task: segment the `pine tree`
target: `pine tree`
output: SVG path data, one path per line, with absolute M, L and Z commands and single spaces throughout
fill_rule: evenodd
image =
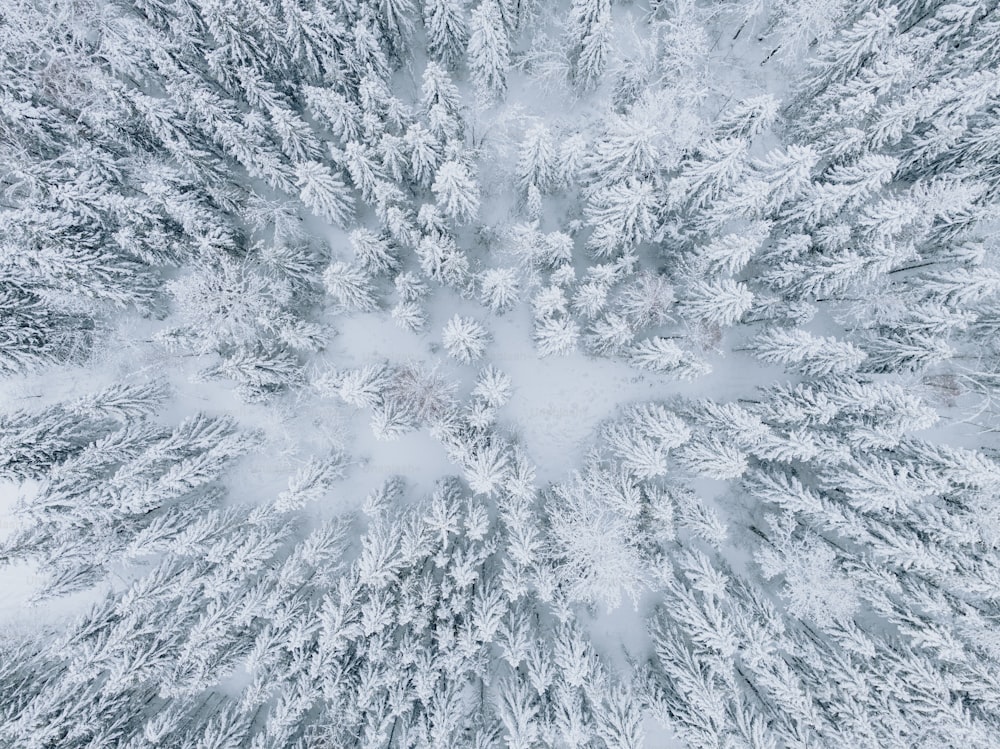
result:
M 327 290 L 337 302 L 351 309 L 362 311 L 371 311 L 379 307 L 369 277 L 360 269 L 349 265 L 341 261 L 337 261 L 329 266 L 323 273 L 323 281 Z
M 508 473 L 509 453 L 508 446 L 499 440 L 491 439 L 487 440 L 479 440 L 469 447 L 463 461 L 466 479 L 472 491 L 478 494 L 494 495 L 499 491 L 506 481 Z
M 468 38 L 468 26 L 464 4 L 461 0 L 424 0 L 423 18 L 426 31 L 428 52 L 433 58 L 450 68 L 455 67 L 464 55 Z
M 861 369 L 870 372 L 907 372 L 923 370 L 948 360 L 954 356 L 955 350 L 947 341 L 935 336 L 911 332 L 904 330 L 888 331 L 883 335 L 873 336 L 864 343 L 863 349 L 866 355 Z
M 283 107 L 273 107 L 268 111 L 272 126 L 279 136 L 283 152 L 294 162 L 313 160 L 321 158 L 322 154 L 322 147 L 307 123 L 290 110 Z
M 786 210 L 784 217 L 786 221 L 798 221 L 811 228 L 834 217 L 844 209 L 859 205 L 891 180 L 899 164 L 898 159 L 880 154 L 865 154 L 853 164 L 833 166 L 826 174 L 824 182 L 814 183 L 804 194 L 800 201 Z
M 379 188 L 386 183 L 386 177 L 372 150 L 355 141 L 347 144 L 343 152 L 343 163 L 354 185 L 361 193 L 363 200 L 370 203 L 375 203 Z
M 458 223 L 471 223 L 479 214 L 480 199 L 479 187 L 469 169 L 459 161 L 452 160 L 445 162 L 437 169 L 432 187 L 438 204 L 446 214 Z
M 718 480 L 738 478 L 744 474 L 748 468 L 747 455 L 734 446 L 716 437 L 705 437 L 695 436 L 679 451 L 678 458 L 683 465 L 697 474 Z
M 6 375 L 26 373 L 50 365 L 72 360 L 86 353 L 92 340 L 93 322 L 85 316 L 61 312 L 48 306 L 36 295 L 29 290 L 14 283 L 4 282 L 0 287 L 0 304 L 6 312 L 0 320 L 0 372 Z
M 342 372 L 332 371 L 321 376 L 314 381 L 314 387 L 323 395 L 327 397 L 338 396 L 349 404 L 358 408 L 373 407 L 381 402 L 384 388 L 389 384 L 390 373 L 385 365 L 369 364 L 361 368 Z
M 403 272 L 396 276 L 394 283 L 395 288 L 401 300 L 406 302 L 417 301 L 421 300 L 428 292 L 428 287 L 418 276 L 411 272 Z
M 571 79 L 583 88 L 589 88 L 595 86 L 605 69 L 609 52 L 611 31 L 611 0 L 574 0 L 570 10 L 569 28 L 571 67 Z
M 380 0 L 377 9 L 377 14 L 383 37 L 387 39 L 395 54 L 400 56 L 404 53 L 412 35 L 414 27 L 413 17 L 416 13 L 415 0 Z
M 618 353 L 630 344 L 634 338 L 635 332 L 627 319 L 620 315 L 612 313 L 601 317 L 594 321 L 588 330 L 587 341 L 590 348 L 600 354 Z
M 511 268 L 495 268 L 483 272 L 479 279 L 481 301 L 495 313 L 501 314 L 511 308 L 517 303 L 519 296 L 519 285 L 518 276 L 515 270 Z
M 769 236 L 771 225 L 767 222 L 755 222 L 739 233 L 728 234 L 714 239 L 705 246 L 697 248 L 694 261 L 698 267 L 703 267 L 711 274 L 725 273 L 736 274 L 743 270 L 754 254 Z
M 574 312 L 589 318 L 597 317 L 606 308 L 608 300 L 608 286 L 605 281 L 593 280 L 579 286 L 573 299 L 572 306 Z
M 568 187 L 574 185 L 580 177 L 585 165 L 588 145 L 586 136 L 581 133 L 572 133 L 560 143 L 557 158 L 557 167 L 558 183 L 560 187 Z
M 594 229 L 587 246 L 598 258 L 612 257 L 618 251 L 629 248 L 652 237 L 658 204 L 652 184 L 634 179 L 613 185 L 594 194 L 587 206 L 587 219 Z
M 537 350 L 541 356 L 560 355 L 568 354 L 575 350 L 580 336 L 579 325 L 569 317 L 544 317 L 536 322 L 534 336 Z
M 805 90 L 813 96 L 833 83 L 842 81 L 857 75 L 860 69 L 888 46 L 897 22 L 898 8 L 890 6 L 883 9 L 866 13 L 835 39 L 826 42 L 811 65 L 812 69 L 805 84 Z
M 355 258 L 362 269 L 367 273 L 374 276 L 393 271 L 399 267 L 399 261 L 386 238 L 366 229 L 355 229 L 349 235 L 350 241 Z
M 392 308 L 390 313 L 393 320 L 396 324 L 405 329 L 414 332 L 420 332 L 426 327 L 427 321 L 427 317 L 426 313 L 418 302 L 410 301 L 401 301 Z
M 456 315 L 447 324 L 443 330 L 442 339 L 443 344 L 449 355 L 467 364 L 482 357 L 490 337 L 485 328 L 472 318 L 466 318 Z
M 753 138 L 765 131 L 772 125 L 777 117 L 779 109 L 779 102 L 771 95 L 766 94 L 741 99 L 722 113 L 714 125 L 715 132 L 718 138 Z
M 112 237 L 106 237 L 102 224 L 115 222 L 114 218 L 74 196 L 73 190 L 94 189 L 91 185 L 68 186 L 69 194 L 60 199 L 64 206 L 61 211 L 25 210 L 7 212 L 11 240 L 24 245 L 26 251 L 5 253 L 0 265 L 5 272 L 36 293 L 53 301 L 69 297 L 122 308 L 132 305 L 148 310 L 157 284 L 151 269 L 124 254 Z
M 687 296 L 678 301 L 678 307 L 683 315 L 709 324 L 726 326 L 736 323 L 752 306 L 753 296 L 746 285 L 729 279 L 724 279 L 713 282 L 692 281 L 688 287 Z
M 544 235 L 539 250 L 543 264 L 555 268 L 560 266 L 565 267 L 572 261 L 575 243 L 571 236 L 563 232 L 551 232 Z
M 494 367 L 490 365 L 479 372 L 473 395 L 484 400 L 491 408 L 499 408 L 506 404 L 511 394 L 511 381 L 509 376 L 501 372 Z
M 661 337 L 654 337 L 637 342 L 628 349 L 627 356 L 629 363 L 635 367 L 687 380 L 692 379 L 711 372 L 711 366 L 690 352 L 685 350 L 673 340 Z
M 303 89 L 311 114 L 329 128 L 344 143 L 357 139 L 361 136 L 362 120 L 363 115 L 359 106 L 341 93 L 331 88 L 323 88 L 307 85 Z
M 839 0 L 826 0 L 804 6 L 785 0 L 774 7 L 770 13 L 772 20 L 769 28 L 775 29 L 777 33 L 777 45 L 771 54 L 781 51 L 783 58 L 792 59 L 799 55 L 815 40 L 825 40 L 836 31 L 838 22 L 843 21 L 849 12 L 848 6 Z
M 170 432 L 140 421 L 114 429 L 104 416 L 107 432 L 51 467 L 41 491 L 22 505 L 23 519 L 31 522 L 6 542 L 4 551 L 7 562 L 20 558 L 35 559 L 46 572 L 49 581 L 36 594 L 39 598 L 70 593 L 96 584 L 136 546 L 158 537 L 159 543 L 180 531 L 173 521 L 205 513 L 219 497 L 215 483 L 232 462 L 255 447 L 257 436 L 237 433 L 233 420 L 198 416 L 186 421 Z M 120 388 L 96 394 L 91 403 L 99 409 L 109 397 L 126 413 L 149 406 L 140 401 L 151 393 L 134 389 Z
M 421 270 L 427 277 L 440 283 L 458 287 L 462 286 L 469 280 L 469 261 L 465 253 L 461 251 L 450 237 L 439 235 L 427 235 L 422 238 L 416 250 L 416 255 L 420 264 Z
M 801 329 L 792 329 L 774 328 L 754 338 L 751 350 L 754 356 L 764 361 L 787 364 L 797 371 L 811 375 L 825 375 L 833 373 L 844 373 L 856 370 L 866 357 L 865 352 L 852 344 L 832 337 L 814 336 Z
M 167 391 L 160 382 L 136 385 L 116 385 L 69 403 L 59 403 L 37 412 L 21 410 L 5 415 L 0 422 L 0 436 L 3 446 L 2 476 L 7 480 L 22 481 L 30 479 L 40 479 L 55 466 L 78 453 L 87 446 L 105 437 L 115 429 L 133 420 L 139 421 L 153 414 L 166 398 Z
M 671 311 L 675 302 L 675 291 L 670 282 L 662 275 L 646 271 L 638 274 L 620 291 L 615 301 L 615 308 L 622 314 L 626 316 L 637 329 L 663 325 L 672 319 Z
M 275 505 L 276 509 L 283 511 L 301 508 L 310 502 L 318 500 L 324 496 L 333 482 L 344 476 L 346 457 L 338 452 L 322 458 L 311 456 L 289 481 L 287 490 L 278 495 Z
M 586 148 L 587 143 L 582 134 L 573 136 L 564 144 L 561 154 L 563 160 L 570 158 L 574 161 L 582 158 L 590 171 L 601 177 L 597 185 L 602 187 L 607 183 L 622 182 L 633 178 L 643 181 L 655 181 L 660 169 L 660 161 L 663 157 L 660 144 L 660 133 L 653 124 L 640 117 L 615 117 L 606 125 L 606 130 L 588 152 Z M 582 149 L 582 154 L 576 153 L 576 148 Z M 572 146 L 573 151 L 567 151 Z
M 410 172 L 417 183 L 424 186 L 429 186 L 441 160 L 441 155 L 438 142 L 434 135 L 419 123 L 414 123 L 406 132 L 404 136 L 404 142 L 410 158 Z
M 790 145 L 784 149 L 772 149 L 762 159 L 752 161 L 752 168 L 766 184 L 768 196 L 766 207 L 770 210 L 778 210 L 787 202 L 800 196 L 809 185 L 812 171 L 820 157 L 815 150 L 808 146 Z
M 183 326 L 161 331 L 156 335 L 166 346 L 186 348 L 200 353 L 212 351 L 223 352 L 232 347 L 252 347 L 265 341 L 289 343 L 297 338 L 305 349 L 315 349 L 315 342 L 323 338 L 322 329 L 312 325 L 293 313 L 292 306 L 296 300 L 296 290 L 302 293 L 303 278 L 283 278 L 276 273 L 272 263 L 260 263 L 246 257 L 241 263 L 222 255 L 215 263 L 196 266 L 194 270 L 169 282 L 167 288 L 173 299 L 175 310 Z M 292 270 L 306 274 L 310 288 L 316 271 L 316 258 L 307 257 L 305 266 Z
M 510 44 L 499 5 L 497 0 L 482 0 L 471 14 L 469 39 L 467 53 L 469 68 L 481 99 L 487 101 L 504 98 L 506 91 L 506 74 L 510 64 Z
M 354 211 L 353 201 L 344 183 L 324 165 L 315 161 L 299 163 L 296 169 L 296 176 L 300 189 L 300 196 L 303 202 L 319 216 L 343 227 L 353 217 Z
M 746 173 L 748 165 L 747 150 L 749 145 L 747 140 L 742 138 L 728 138 L 721 140 L 706 140 L 698 146 L 699 157 L 688 160 L 683 166 L 678 177 L 670 182 L 669 193 L 673 203 L 679 205 L 685 204 L 703 208 L 733 189 Z
M 525 192 L 533 185 L 542 193 L 550 192 L 556 185 L 557 177 L 557 154 L 550 129 L 541 123 L 528 128 L 519 150 L 517 169 L 518 187 Z
M 645 573 L 636 549 L 628 540 L 637 534 L 635 517 L 617 510 L 602 492 L 608 487 L 590 477 L 575 475 L 570 482 L 555 486 L 548 514 L 552 529 L 552 540 L 560 561 L 560 578 L 570 589 L 572 597 L 579 600 L 603 603 L 610 611 L 620 605 L 623 593 L 635 603 L 644 584 Z
M 247 402 L 258 402 L 266 400 L 270 395 L 300 383 L 303 379 L 301 362 L 295 353 L 282 347 L 259 345 L 249 347 L 242 347 L 225 355 L 218 365 L 211 367 L 199 374 L 201 378 L 206 380 L 223 377 L 237 381 L 237 393 Z

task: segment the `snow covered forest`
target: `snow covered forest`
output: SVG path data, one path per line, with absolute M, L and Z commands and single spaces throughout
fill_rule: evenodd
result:
M 15 749 L 791 749 L 992 749 L 1000 739 L 1000 0 L 2 0 L 0 25 L 0 746 Z

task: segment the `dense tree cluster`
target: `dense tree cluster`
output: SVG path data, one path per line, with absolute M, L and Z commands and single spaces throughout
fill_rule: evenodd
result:
M 32 599 L 50 607 L 82 595 L 93 604 L 74 620 L 55 615 L 33 634 L 0 629 L 0 747 L 560 747 L 637 749 L 656 720 L 689 747 L 991 747 L 1000 735 L 1000 458 L 997 453 L 1000 319 L 1000 5 L 994 0 L 641 0 L 8 0 L 0 11 L 0 334 L 0 563 L 38 572 Z M 563 375 L 569 393 L 584 370 L 621 372 L 650 393 L 626 404 L 616 382 L 602 381 L 600 422 L 566 474 L 550 482 L 513 414 L 530 381 L 524 361 Z M 364 439 L 339 435 L 329 416 L 364 422 L 385 454 L 421 436 L 455 468 L 418 492 L 400 471 L 366 464 Z M 272 436 L 292 423 L 316 433 L 290 434 L 287 455 Z M 249 481 L 267 466 L 288 488 Z M 601 638 L 619 615 L 634 624 Z
M 234 455 L 253 449 L 253 436 L 236 433 L 227 420 L 196 416 L 171 429 L 114 428 L 120 418 L 148 415 L 157 394 L 141 389 L 105 391 L 86 402 L 62 404 L 34 417 L 48 431 L 16 432 L 26 413 L 10 417 L 8 444 L 35 458 L 26 466 L 12 459 L 7 471 L 34 471 L 45 485 L 23 510 L 36 523 L 4 545 L 4 557 L 39 556 L 55 571 L 42 595 L 55 596 L 91 584 L 106 565 L 128 574 L 128 581 L 40 651 L 35 643 L 9 643 L 2 679 L 4 690 L 0 739 L 12 746 L 122 745 L 279 746 L 369 745 L 414 746 L 562 743 L 584 739 L 609 748 L 641 746 L 641 711 L 629 688 L 603 666 L 558 588 L 542 584 L 550 572 L 532 550 L 538 543 L 530 480 L 506 480 L 497 517 L 456 479 L 444 479 L 426 502 L 404 503 L 405 482 L 395 477 L 366 497 L 363 516 L 338 518 L 309 529 L 298 506 L 326 496 L 341 467 L 338 460 L 311 461 L 272 505 L 226 503 L 217 481 Z M 52 431 L 75 416 L 76 435 Z
M 722 404 L 707 400 L 641 404 L 609 423 L 581 474 L 555 488 L 549 507 L 557 553 L 565 560 L 565 583 L 579 595 L 615 606 L 622 591 L 635 597 L 653 589 L 660 601 L 649 622 L 655 653 L 640 669 L 652 708 L 662 712 L 692 746 L 720 746 L 729 741 L 754 746 L 908 746 L 961 741 L 988 747 L 997 733 L 996 575 L 997 519 L 991 502 L 1000 476 L 1000 463 L 979 451 L 938 446 L 913 435 L 936 420 L 935 411 L 900 387 L 862 378 L 830 376 L 802 385 L 769 387 L 752 403 Z M 698 487 L 704 478 L 726 483 L 717 501 Z M 754 563 L 733 564 L 749 550 Z

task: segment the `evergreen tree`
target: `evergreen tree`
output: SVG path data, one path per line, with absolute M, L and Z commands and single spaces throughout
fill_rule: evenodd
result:
M 356 260 L 364 271 L 374 276 L 393 271 L 399 267 L 399 261 L 386 238 L 366 229 L 355 229 L 349 235 L 353 252 Z
M 618 251 L 629 248 L 652 237 L 654 229 L 657 205 L 656 195 L 651 184 L 634 179 L 616 184 L 595 194 L 587 205 L 587 217 L 594 229 L 588 241 L 588 247 L 598 258 L 612 257 Z
M 536 322 L 534 334 L 536 347 L 541 356 L 564 355 L 574 351 L 580 336 L 579 325 L 569 317 L 545 317 Z
M 692 379 L 711 372 L 710 365 L 684 349 L 674 341 L 666 338 L 654 337 L 637 342 L 627 349 L 628 362 L 633 366 L 663 374 L 668 374 L 681 379 Z
M 466 11 L 462 0 L 424 0 L 423 18 L 426 31 L 428 52 L 433 58 L 451 69 L 463 58 L 468 39 L 468 23 L 465 16 Z
M 773 328 L 754 339 L 752 353 L 763 361 L 787 364 L 796 370 L 811 375 L 821 375 L 854 371 L 866 358 L 865 352 L 852 344 L 832 337 L 814 336 L 800 329 Z
M 330 264 L 323 274 L 323 281 L 328 292 L 341 304 L 360 311 L 370 311 L 376 309 L 378 305 L 368 276 L 359 269 L 341 261 Z
M 745 285 L 726 278 L 715 282 L 704 282 L 692 281 L 688 288 L 688 296 L 678 301 L 678 309 L 686 316 L 710 324 L 726 326 L 735 323 L 752 307 L 753 295 Z
M 470 22 L 470 33 L 467 51 L 470 72 L 479 92 L 480 98 L 486 101 L 504 97 L 506 92 L 506 74 L 509 67 L 510 45 L 498 0 L 483 0 L 472 12 Z
M 574 0 L 571 7 L 568 28 L 571 47 L 570 55 L 572 81 L 585 88 L 594 87 L 606 68 L 611 40 L 611 0 Z
M 93 322 L 85 316 L 58 311 L 47 306 L 39 297 L 23 287 L 13 283 L 5 282 L 0 286 L 0 304 L 6 313 L 0 320 L 0 372 L 6 375 L 23 373 L 78 358 L 88 350 L 93 334 Z
M 277 496 L 275 507 L 282 511 L 297 509 L 308 503 L 322 498 L 334 481 L 343 477 L 346 460 L 344 454 L 334 454 L 322 458 L 310 457 L 289 481 L 288 489 Z
M 478 185 L 467 167 L 459 161 L 452 160 L 442 163 L 437 170 L 432 188 L 437 200 L 438 204 L 447 215 L 458 223 L 469 223 L 477 217 L 480 205 L 480 195 Z
M 409 154 L 410 164 L 410 172 L 417 183 L 424 186 L 429 186 L 440 163 L 441 159 L 440 147 L 434 135 L 419 123 L 415 123 L 406 132 L 404 136 L 404 143 Z
M 646 718 L 660 718 L 680 741 L 698 747 L 988 747 L 1000 733 L 1000 641 L 996 636 L 1000 470 L 994 456 L 1000 287 L 993 232 L 1000 189 L 1000 22 L 994 0 L 652 2 L 647 9 L 590 0 L 555 5 L 519 0 L 144 1 L 130 4 L 8 0 L 0 24 L 0 214 L 0 367 L 9 401 L 37 397 L 40 407 L 0 415 L 0 477 L 14 497 L 0 558 L 39 577 L 38 599 L 85 592 L 94 605 L 71 622 L 60 603 L 0 640 L 0 746 L 29 747 L 636 747 Z M 346 321 L 342 343 L 325 353 L 328 313 L 375 312 L 392 289 L 391 320 L 417 334 L 455 293 L 500 315 L 530 314 L 536 356 L 568 355 L 578 347 L 640 370 L 614 398 L 710 373 L 726 401 L 672 398 L 623 407 L 600 424 L 579 463 L 560 476 L 558 439 L 542 445 L 523 367 L 510 378 L 487 363 L 490 322 L 445 311 L 441 352 L 477 367 L 466 398 L 444 373 L 462 368 L 353 358 L 379 314 Z M 398 456 L 388 439 L 435 440 L 458 472 L 418 502 L 397 476 L 350 495 Z M 641 602 L 649 640 L 622 629 L 596 649 L 581 607 L 612 607 Z M 377 464 L 330 447 L 366 442 L 343 407 L 367 410 Z M 545 366 L 589 388 L 585 356 Z M 545 88 L 543 98 L 515 96 L 512 68 Z M 90 379 L 120 382 L 81 399 L 55 400 Z M 141 383 L 151 367 L 179 385 L 168 411 L 163 385 Z M 778 366 L 792 379 L 747 389 Z M 627 657 L 612 670 L 599 652 L 620 646 Z M 576 414 L 555 430 L 578 443 Z M 226 378 L 244 407 L 206 381 Z M 211 412 L 174 419 L 197 400 Z M 229 410 L 273 437 L 242 430 Z M 419 89 L 409 84 L 425 45 Z
M 714 125 L 715 131 L 719 138 L 752 138 L 767 130 L 774 122 L 778 114 L 779 103 L 773 96 L 766 94 L 759 96 L 749 97 L 738 101 L 722 113 Z
M 214 484 L 230 464 L 255 446 L 256 436 L 237 432 L 233 420 L 196 416 L 170 431 L 139 421 L 114 428 L 110 412 L 101 416 L 106 432 L 51 465 L 41 491 L 25 500 L 21 509 L 23 520 L 30 522 L 5 541 L 4 560 L 33 559 L 46 571 L 48 581 L 35 595 L 40 598 L 64 594 L 87 588 L 100 581 L 128 550 L 177 533 L 180 522 L 207 510 L 219 496 Z M 123 414 L 141 414 L 150 404 L 142 402 L 157 393 L 149 388 L 119 388 L 96 394 L 91 401 L 95 415 L 109 406 Z M 34 445 L 24 444 L 20 451 L 45 449 L 36 440 Z
M 443 345 L 450 355 L 464 363 L 469 363 L 481 357 L 489 340 L 489 335 L 484 327 L 472 318 L 466 318 L 456 315 L 448 322 L 443 331 L 442 337 Z
M 495 313 L 502 313 L 515 305 L 519 297 L 519 283 L 516 271 L 510 268 L 496 268 L 485 271 L 480 277 L 479 282 L 481 290 L 481 301 Z
M 343 227 L 353 217 L 354 204 L 344 183 L 324 165 L 316 161 L 302 162 L 296 167 L 296 176 L 300 189 L 300 196 L 303 202 L 319 216 Z
M 520 147 L 517 168 L 517 175 L 519 188 L 526 191 L 533 185 L 543 193 L 551 191 L 556 185 L 557 177 L 557 154 L 550 130 L 542 123 L 529 128 Z
M 439 235 L 427 235 L 420 242 L 416 250 L 416 254 L 422 270 L 425 276 L 440 283 L 461 287 L 469 278 L 469 261 L 467 257 L 450 237 Z
M 72 457 L 87 446 L 107 436 L 117 428 L 125 427 L 130 420 L 140 420 L 153 414 L 166 397 L 166 391 L 161 383 L 153 383 L 129 386 L 117 385 L 68 403 L 59 403 L 37 412 L 21 410 L 5 415 L 0 423 L 0 437 L 3 441 L 3 479 L 21 481 L 41 478 L 56 465 Z

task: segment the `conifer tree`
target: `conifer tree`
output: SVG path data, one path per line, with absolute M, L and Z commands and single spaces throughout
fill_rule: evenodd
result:
M 423 18 L 428 40 L 428 51 L 432 57 L 450 68 L 454 67 L 463 57 L 468 39 L 468 24 L 464 4 L 459 0 L 424 0 Z
M 330 264 L 323 274 L 323 281 L 328 292 L 340 303 L 352 309 L 363 311 L 370 311 L 376 309 L 378 305 L 368 276 L 359 269 L 341 261 Z
M 470 22 L 470 33 L 467 51 L 469 68 L 482 100 L 489 101 L 499 98 L 503 98 L 506 92 L 506 74 L 509 67 L 510 45 L 498 0 L 483 0 L 472 12 Z
M 46 366 L 72 360 L 86 353 L 92 338 L 93 322 L 86 317 L 58 311 L 45 305 L 41 298 L 22 286 L 11 283 L 3 283 L 0 287 L 0 303 L 6 312 L 0 323 L 0 372 L 6 375 L 26 373 Z
M 682 314 L 709 324 L 730 325 L 736 322 L 751 308 L 753 297 L 746 285 L 727 279 L 713 282 L 702 282 L 692 281 L 687 292 L 689 296 L 678 301 L 678 307 Z
M 832 337 L 814 336 L 800 329 L 789 330 L 780 328 L 774 328 L 757 337 L 753 343 L 752 353 L 763 361 L 778 362 L 789 365 L 801 372 L 812 375 L 824 375 L 833 373 L 852 372 L 867 358 L 865 352 L 849 342 L 838 340 Z
M 668 374 L 681 379 L 693 379 L 711 371 L 710 365 L 682 347 L 674 341 L 663 337 L 654 337 L 637 342 L 627 349 L 628 362 L 633 366 L 662 374 Z
M 345 225 L 353 215 L 354 209 L 353 202 L 344 183 L 324 165 L 314 160 L 298 164 L 296 173 L 302 201 L 319 216 L 341 226 Z
M 515 305 L 519 296 L 519 283 L 516 271 L 511 268 L 497 268 L 484 271 L 479 280 L 482 302 L 496 313 L 502 313 Z
M 657 202 L 652 184 L 634 179 L 625 182 L 616 184 L 595 194 L 587 206 L 587 219 L 595 228 L 588 242 L 588 247 L 598 258 L 612 257 L 617 251 L 629 248 L 652 237 L 655 223 Z
M 448 322 L 443 331 L 442 337 L 443 345 L 450 355 L 464 363 L 470 363 L 483 355 L 489 336 L 485 328 L 472 318 L 466 318 L 456 315 Z
M 557 154 L 550 130 L 543 123 L 532 127 L 527 131 L 520 147 L 517 168 L 517 176 L 520 189 L 527 191 L 529 187 L 534 186 L 543 193 L 549 192 L 555 187 L 557 179 Z
M 160 382 L 129 386 L 117 385 L 68 403 L 59 403 L 37 412 L 21 410 L 5 415 L 0 423 L 0 437 L 3 441 L 3 477 L 8 480 L 23 481 L 29 479 L 40 479 L 56 465 L 72 457 L 87 446 L 107 436 L 117 428 L 124 427 L 131 420 L 140 420 L 153 414 L 166 397 L 166 391 Z
M 569 317 L 545 317 L 536 322 L 534 334 L 536 346 L 541 356 L 558 355 L 565 355 L 575 350 L 580 336 L 579 325 Z
M 571 75 L 574 82 L 585 88 L 593 87 L 602 75 L 607 64 L 611 38 L 611 0 L 574 0 L 571 7 L 568 31 L 571 45 Z
M 441 164 L 438 168 L 431 188 L 437 199 L 438 204 L 446 214 L 458 223 L 469 223 L 477 217 L 480 205 L 480 195 L 478 185 L 467 167 L 459 161 L 451 160 Z

